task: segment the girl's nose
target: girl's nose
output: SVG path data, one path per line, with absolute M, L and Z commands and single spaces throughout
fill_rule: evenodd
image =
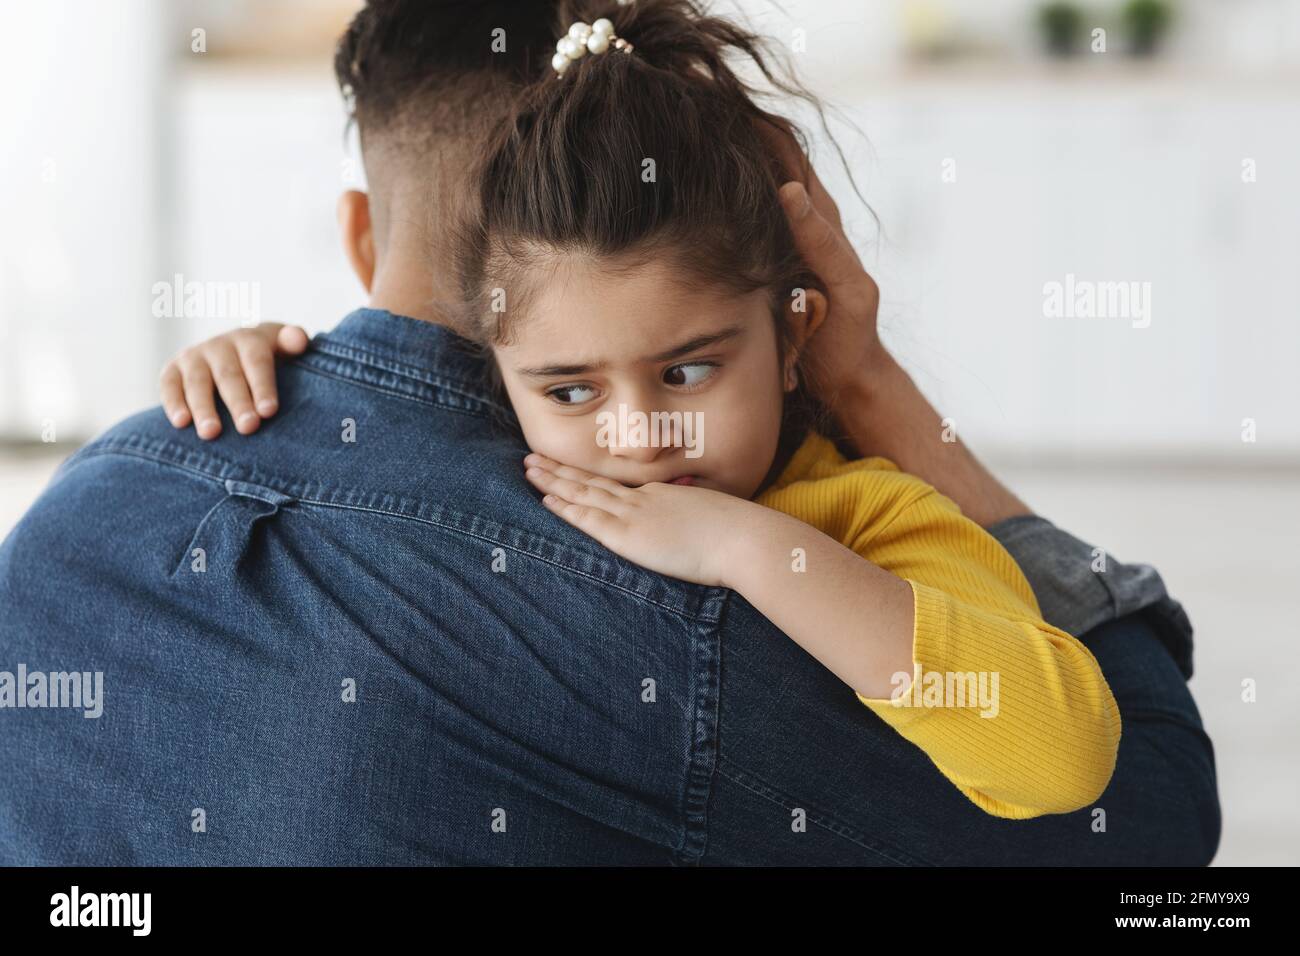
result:
M 664 434 L 663 421 L 652 412 L 645 410 L 649 403 L 624 401 L 617 405 L 613 418 L 605 435 L 606 450 L 611 456 L 638 463 L 650 463 L 671 447 L 672 435 Z
M 615 435 L 606 449 L 611 456 L 639 463 L 648 463 L 657 459 L 666 450 L 661 446 L 653 443 L 655 436 L 647 434 L 643 436 L 629 430 L 628 444 L 618 444 L 624 436 Z M 644 443 L 639 440 L 643 437 L 648 440 Z

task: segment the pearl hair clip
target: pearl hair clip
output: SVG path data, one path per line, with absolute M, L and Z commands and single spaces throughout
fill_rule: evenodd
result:
M 634 48 L 631 43 L 615 35 L 612 22 L 606 18 L 600 18 L 592 24 L 577 22 L 570 27 L 567 33 L 557 42 L 557 51 L 552 60 L 552 65 L 558 77 L 562 77 L 572 62 L 576 62 L 589 53 L 598 54 L 605 52 L 611 47 L 629 54 Z

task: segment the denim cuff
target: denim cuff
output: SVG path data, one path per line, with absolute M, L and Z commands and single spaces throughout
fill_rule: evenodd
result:
M 1035 594 L 1045 621 L 1077 637 L 1104 623 L 1136 613 L 1146 614 L 1186 680 L 1192 676 L 1193 628 L 1181 604 L 1170 597 L 1157 570 L 1148 564 L 1125 564 L 1106 552 L 1101 566 L 1097 549 L 1039 516 L 1027 515 L 1008 518 L 987 529 L 1017 561 Z

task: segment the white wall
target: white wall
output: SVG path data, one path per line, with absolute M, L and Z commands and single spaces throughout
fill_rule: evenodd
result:
M 1262 460 L 1300 462 L 1300 374 L 1300 310 L 1292 281 L 1300 247 L 1300 89 L 1300 4 L 1293 0 L 1185 1 L 1166 56 L 1145 65 L 1123 54 L 1112 5 L 1084 3 L 1110 28 L 1108 53 L 1086 53 L 1069 65 L 1046 63 L 1037 50 L 1031 0 L 906 0 L 865 4 L 850 0 L 793 0 L 784 19 L 763 2 L 747 3 L 771 35 L 790 43 L 802 28 L 806 45 L 791 56 L 809 86 L 829 97 L 866 135 L 836 127 L 862 191 L 881 218 L 884 242 L 825 148 L 817 158 L 883 288 L 883 334 L 937 404 L 982 451 L 996 458 L 1178 457 L 1246 464 Z M 1153 312 L 1147 329 L 1121 319 L 1051 319 L 1043 315 L 1043 286 L 1073 273 L 1080 280 L 1150 282 Z M 979 52 L 964 60 L 919 65 L 903 56 L 904 35 L 921 33 L 920 22 Z M 1242 443 L 1242 420 L 1255 419 L 1257 443 Z M 1255 160 L 1257 182 L 1242 182 L 1242 162 Z M 955 163 L 956 182 L 941 179 L 945 159 Z
M 1300 181 L 1291 173 L 1300 163 L 1300 83 L 1287 92 L 1245 81 L 1190 78 L 1172 82 L 1159 74 L 1111 82 L 1071 79 L 972 77 L 898 84 L 859 93 L 853 101 L 876 152 L 876 162 L 857 168 L 886 231 L 885 243 L 871 243 L 874 231 L 856 201 L 844 200 L 876 268 L 885 294 L 881 320 L 889 339 L 939 406 L 984 447 L 1007 446 L 1052 453 L 1300 456 L 1299 322 L 1294 276 L 1300 256 Z M 1044 283 L 1077 279 L 1150 283 L 1149 319 L 1058 318 L 1044 316 Z M 1242 447 L 1243 418 L 1256 419 L 1258 444 Z M 1241 181 L 1245 157 L 1256 161 L 1257 182 Z M 957 181 L 944 182 L 940 172 L 950 158 Z
M 337 198 L 344 188 L 364 188 L 363 170 L 354 149 L 344 139 L 345 114 L 328 61 L 315 68 L 236 70 L 220 65 L 186 70 L 174 84 L 176 163 L 174 199 L 176 227 L 173 244 L 165 253 L 164 277 L 179 271 L 189 280 L 258 283 L 261 320 L 297 323 L 314 332 L 329 329 L 351 309 L 365 304 L 365 292 L 350 271 L 342 251 L 335 216 Z M 204 338 L 241 323 L 227 316 L 210 319 L 175 318 L 167 323 L 167 336 L 173 346 Z
M 0 283 L 0 436 L 37 437 L 51 421 L 57 435 L 87 434 L 147 402 L 154 391 L 157 352 L 149 306 L 159 235 L 159 184 L 161 180 L 158 94 L 167 50 L 156 0 L 121 0 L 112 4 L 46 0 L 7 5 L 4 14 L 5 54 L 0 59 L 0 215 Z
M 1167 59 L 1145 70 L 1118 53 L 1087 57 L 1065 72 L 1045 65 L 1035 51 L 1030 0 L 791 0 L 787 17 L 765 0 L 744 0 L 759 27 L 783 43 L 806 31 L 795 62 L 808 83 L 844 109 L 867 137 L 839 129 L 860 184 L 887 230 L 883 243 L 825 151 L 817 157 L 883 287 L 882 325 L 887 339 L 957 428 L 990 457 L 1151 456 L 1300 461 L 1297 306 L 1292 280 L 1300 246 L 1300 17 L 1296 0 L 1204 0 L 1183 4 L 1184 24 Z M 155 370 L 174 348 L 238 324 L 237 319 L 154 318 L 151 286 L 180 272 L 189 281 L 257 283 L 262 317 L 327 328 L 364 298 L 338 250 L 333 211 L 338 191 L 361 180 L 359 166 L 346 164 L 342 115 L 327 58 L 292 68 L 224 66 L 188 58 L 188 26 L 166 22 L 167 5 L 151 0 L 105 4 L 61 0 L 13 8 L 7 29 L 23 39 L 0 64 L 7 90 L 0 167 L 4 220 L 22 227 L 0 231 L 0 435 L 34 435 L 51 416 L 63 433 L 91 433 L 155 399 Z M 1123 319 L 1053 319 L 1043 316 L 1043 286 L 1072 272 L 1082 280 L 1151 282 L 1152 324 L 1139 330 Z M 919 23 L 947 23 L 988 56 L 972 64 L 917 66 L 903 52 Z M 1258 443 L 1240 442 L 1243 418 L 1257 421 Z M 1242 159 L 1257 162 L 1258 182 L 1241 182 Z M 955 161 L 956 182 L 940 179 L 944 159 Z

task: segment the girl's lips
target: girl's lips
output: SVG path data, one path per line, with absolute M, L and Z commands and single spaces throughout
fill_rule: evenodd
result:
M 673 479 L 668 483 L 683 485 L 695 485 L 695 477 L 688 475 Z

